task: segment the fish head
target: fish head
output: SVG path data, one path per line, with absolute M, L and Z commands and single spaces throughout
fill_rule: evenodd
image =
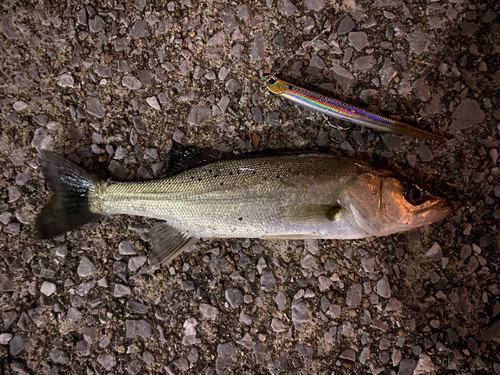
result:
M 286 90 L 286 83 L 283 81 L 275 77 L 274 75 L 270 74 L 265 74 L 264 77 L 264 81 L 268 90 L 275 94 L 281 94 L 285 92 Z
M 400 178 L 387 170 L 382 172 L 363 173 L 358 176 L 352 185 L 345 189 L 339 198 L 340 203 L 349 210 L 357 224 L 365 231 L 374 236 L 382 236 L 404 231 L 415 229 L 421 226 L 442 220 L 452 212 L 452 206 L 439 194 L 422 187 L 414 182 Z

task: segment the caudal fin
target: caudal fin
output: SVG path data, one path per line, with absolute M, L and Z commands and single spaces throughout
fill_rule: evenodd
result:
M 89 190 L 99 179 L 96 175 L 51 152 L 45 151 L 40 151 L 42 170 L 48 183 L 49 187 L 53 192 L 50 200 L 38 216 L 36 220 L 36 228 L 42 238 L 49 238 L 66 232 L 84 224 L 102 218 L 102 214 L 91 212 L 89 202 Z

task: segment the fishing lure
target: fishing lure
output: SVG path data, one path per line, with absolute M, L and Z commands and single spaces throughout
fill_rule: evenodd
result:
M 268 90 L 295 103 L 326 115 L 360 125 L 379 130 L 401 135 L 412 136 L 424 139 L 446 140 L 446 137 L 423 130 L 394 119 L 390 118 L 369 110 L 354 106 L 332 98 L 301 87 L 280 79 L 272 75 L 268 74 L 263 76 Z

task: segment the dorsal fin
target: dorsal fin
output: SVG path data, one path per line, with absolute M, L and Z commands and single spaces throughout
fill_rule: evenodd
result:
M 161 176 L 169 177 L 212 161 L 220 159 L 220 155 L 217 151 L 207 150 L 192 146 L 185 146 L 179 143 L 174 143 L 166 158 L 164 170 Z

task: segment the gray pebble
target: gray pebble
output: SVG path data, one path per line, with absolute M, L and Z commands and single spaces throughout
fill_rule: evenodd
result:
M 139 90 L 142 86 L 142 84 L 140 80 L 133 76 L 127 75 L 125 75 L 122 80 L 122 84 L 123 86 L 128 88 L 131 90 Z
M 105 23 L 103 19 L 99 16 L 97 15 L 96 17 L 90 20 L 89 21 L 89 27 L 91 32 L 95 33 L 99 33 L 104 29 Z
M 109 371 L 114 367 L 115 367 L 117 362 L 116 359 L 115 355 L 112 353 L 102 353 L 97 356 L 97 361 L 105 370 Z
M 146 263 L 147 257 L 145 256 L 136 256 L 130 258 L 128 263 L 128 267 L 131 272 L 135 272 L 136 271 Z
M 225 295 L 226 301 L 230 304 L 233 309 L 237 309 L 243 302 L 243 296 L 241 292 L 237 289 L 232 288 L 225 290 Z
M 142 38 L 149 37 L 150 35 L 149 27 L 146 21 L 138 19 L 134 24 L 131 30 L 130 35 L 134 38 Z
M 134 313 L 141 314 L 146 314 L 148 311 L 148 306 L 146 305 L 133 300 L 128 300 L 126 303 L 126 308 L 132 312 Z
M 209 119 L 211 112 L 210 107 L 208 106 L 193 106 L 188 116 L 188 123 L 191 125 L 198 126 L 202 125 Z
M 13 186 L 8 186 L 7 190 L 8 194 L 8 199 L 9 203 L 17 201 L 21 196 L 22 194 L 22 192 L 20 188 L 16 186 L 12 185 Z
M 241 86 L 239 82 L 235 79 L 230 79 L 226 84 L 226 89 L 227 89 L 229 93 L 235 93 L 241 91 Z
M 360 284 L 353 284 L 349 289 L 348 294 L 347 292 L 346 302 L 349 306 L 353 307 L 357 307 L 361 302 L 362 298 L 362 285 Z
M 126 295 L 127 295 L 131 294 L 131 290 L 130 287 L 127 286 L 122 284 L 116 283 L 114 289 L 114 297 L 120 298 Z
M 399 368 L 398 375 L 412 375 L 416 366 L 417 366 L 417 361 L 416 361 L 412 359 L 403 359 L 400 363 Z
M 87 105 L 86 111 L 90 114 L 95 116 L 99 118 L 103 118 L 105 114 L 105 109 L 97 98 L 96 98 L 91 99 L 86 101 L 86 107 Z
M 385 298 L 389 298 L 391 297 L 391 293 L 390 284 L 388 278 L 384 275 L 377 283 L 377 294 Z
M 227 342 L 218 345 L 217 350 L 218 355 L 216 361 L 216 373 L 222 373 L 226 367 L 232 364 L 231 354 L 237 349 L 236 345 L 232 342 Z
M 296 324 L 296 329 L 298 324 L 308 322 L 311 318 L 311 313 L 309 309 L 308 305 L 303 302 L 294 300 L 292 304 L 292 319 L 295 326 Z
M 354 48 L 358 51 L 360 51 L 364 48 L 369 46 L 368 38 L 366 33 L 364 32 L 350 32 L 348 36 L 349 41 Z
M 83 278 L 86 277 L 92 276 L 96 269 L 95 265 L 93 263 L 87 256 L 83 255 L 79 264 L 77 271 L 79 276 Z
M 9 353 L 14 357 L 21 353 L 29 342 L 30 341 L 28 337 L 29 336 L 27 336 L 23 334 L 16 334 L 9 343 Z
M 150 323 L 145 320 L 126 320 L 125 324 L 126 326 L 126 338 L 132 338 L 141 337 L 146 338 L 150 337 L 152 333 L 152 327 Z
M 256 358 L 256 362 L 257 364 L 261 364 L 265 363 L 268 359 L 269 353 L 268 346 L 263 343 L 259 343 L 252 349 L 254 350 L 254 354 Z
M 427 49 L 428 40 L 426 36 L 423 32 L 419 31 L 417 31 L 417 32 L 409 34 L 406 37 L 409 43 L 411 51 L 417 55 L 420 55 L 424 53 Z
M 352 30 L 354 29 L 355 25 L 354 20 L 353 22 L 352 18 L 348 15 L 344 17 L 340 23 L 337 33 L 339 34 L 337 35 L 343 35 L 348 33 Z
M 200 311 L 205 318 L 209 320 L 214 320 L 216 319 L 219 312 L 217 308 L 213 306 L 206 304 L 200 304 Z
M 278 333 L 288 331 L 288 327 L 280 320 L 276 318 L 273 318 L 271 323 L 271 327 L 273 331 Z
M 40 289 L 40 292 L 45 295 L 48 296 L 50 296 L 56 292 L 56 285 L 53 283 L 46 281 L 44 281 Z

